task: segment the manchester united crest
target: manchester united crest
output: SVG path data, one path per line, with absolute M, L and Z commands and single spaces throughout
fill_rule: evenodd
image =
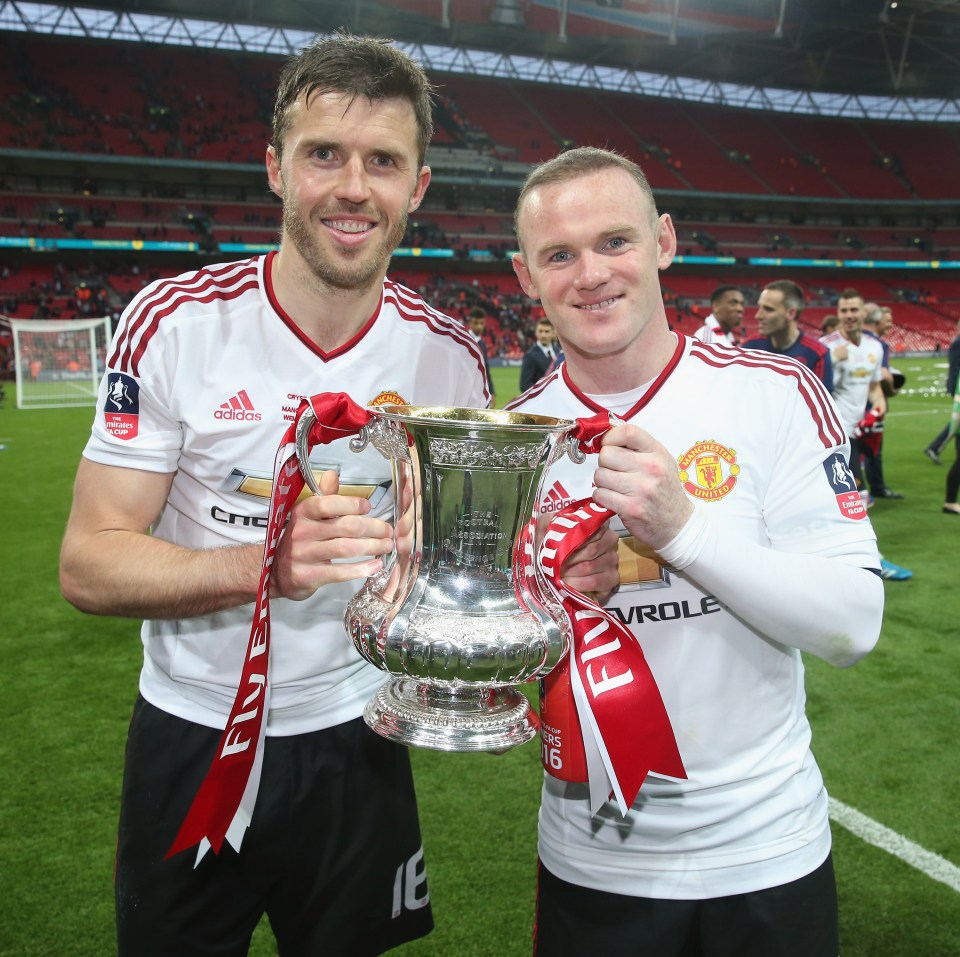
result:
M 710 502 L 718 501 L 730 493 L 736 484 L 740 471 L 735 451 L 724 446 L 714 440 L 706 440 L 697 443 L 678 459 L 679 478 L 688 494 L 701 501 Z

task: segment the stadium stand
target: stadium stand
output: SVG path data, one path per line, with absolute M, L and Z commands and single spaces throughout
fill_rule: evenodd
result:
M 751 257 L 775 257 L 779 276 L 793 258 L 921 262 L 960 256 L 960 223 L 915 203 L 952 195 L 960 178 L 960 144 L 955 128 L 784 115 L 460 75 L 439 75 L 435 141 L 430 154 L 435 177 L 425 206 L 412 217 L 404 244 L 418 250 L 451 250 L 454 258 L 421 259 L 409 281 L 461 316 L 478 302 L 489 312 L 492 353 L 511 356 L 522 346 L 523 324 L 537 315 L 537 306 L 524 302 L 510 270 L 513 198 L 526 166 L 575 143 L 613 147 L 640 160 L 663 207 L 675 216 L 681 255 L 730 257 L 726 267 L 674 266 L 664 280 L 671 321 L 686 332 L 701 324 L 713 286 L 732 279 L 743 285 L 750 305 L 769 274 L 751 272 Z M 94 303 L 114 313 L 153 275 L 176 273 L 201 256 L 213 260 L 243 255 L 274 244 L 281 224 L 280 203 L 266 188 L 262 167 L 278 58 L 78 39 L 5 34 L 0 41 L 0 144 L 8 156 L 0 181 L 0 241 L 8 239 L 9 263 L 0 277 L 0 301 L 7 316 L 75 316 L 88 307 L 74 295 L 83 282 L 97 292 Z M 877 302 L 894 305 L 897 325 L 889 337 L 895 349 L 931 349 L 948 344 L 960 311 L 960 282 L 912 270 L 882 270 L 838 279 L 834 270 L 806 270 L 793 277 L 817 291 L 804 318 L 814 328 L 841 287 L 853 284 Z M 51 267 L 13 244 L 49 240 L 87 240 L 104 245 L 155 242 L 172 248 L 164 253 L 62 255 Z M 404 260 L 398 257 L 394 273 L 404 278 Z

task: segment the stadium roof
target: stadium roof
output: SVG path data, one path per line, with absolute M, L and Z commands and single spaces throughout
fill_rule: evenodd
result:
M 280 52 L 298 48 L 311 35 L 344 27 L 356 32 L 390 36 L 408 47 L 432 69 L 604 88 L 760 108 L 851 116 L 960 121 L 960 0 L 334 0 L 93 0 L 88 9 L 0 0 L 0 29 L 36 29 L 70 33 Z

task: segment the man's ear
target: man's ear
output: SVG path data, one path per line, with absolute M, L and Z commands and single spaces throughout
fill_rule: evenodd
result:
M 280 160 L 273 145 L 268 145 L 266 149 L 266 155 L 265 160 L 268 178 L 268 183 L 271 190 L 278 198 L 283 199 L 283 186 L 282 177 L 280 171 Z
M 658 270 L 665 270 L 672 262 L 676 253 L 677 244 L 674 226 L 670 214 L 663 214 L 658 219 L 656 234 L 658 249 Z
M 526 295 L 530 298 L 539 300 L 540 296 L 533 282 L 526 264 L 521 253 L 513 253 L 512 262 L 513 268 L 522 289 Z
M 423 166 L 418 174 L 417 181 L 415 188 L 408 205 L 408 213 L 414 212 L 421 204 L 428 186 L 431 180 L 432 172 L 429 166 Z

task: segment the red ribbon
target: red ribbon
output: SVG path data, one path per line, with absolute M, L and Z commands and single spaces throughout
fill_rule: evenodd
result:
M 297 427 L 308 407 L 317 417 L 308 434 L 308 449 L 357 433 L 373 416 L 343 393 L 324 393 L 302 401 L 291 426 L 287 429 L 277 451 L 269 510 L 269 521 L 252 625 L 243 665 L 238 691 L 211 765 L 166 857 L 199 844 L 197 864 L 210 847 L 218 854 L 225 839 L 238 851 L 252 817 L 262 768 L 265 722 L 269 703 L 270 579 L 277 546 L 290 512 L 305 484 L 295 452 L 284 455 L 295 439 Z
M 615 617 L 563 582 L 559 572 L 566 560 L 615 513 L 585 498 L 558 512 L 548 526 L 536 558 L 555 599 L 560 602 L 572 624 L 573 638 L 569 654 L 550 675 L 547 686 L 570 681 L 585 751 L 592 806 L 594 812 L 613 792 L 623 816 L 631 807 L 649 771 L 680 778 L 687 778 L 673 730 L 655 679 L 634 635 Z M 584 453 L 599 451 L 603 434 L 616 422 L 603 413 L 588 419 L 579 419 L 573 433 Z M 517 551 L 524 556 L 525 585 L 540 600 L 543 596 L 533 572 L 532 521 L 523 532 Z M 551 772 L 550 762 L 545 762 L 546 771 Z

